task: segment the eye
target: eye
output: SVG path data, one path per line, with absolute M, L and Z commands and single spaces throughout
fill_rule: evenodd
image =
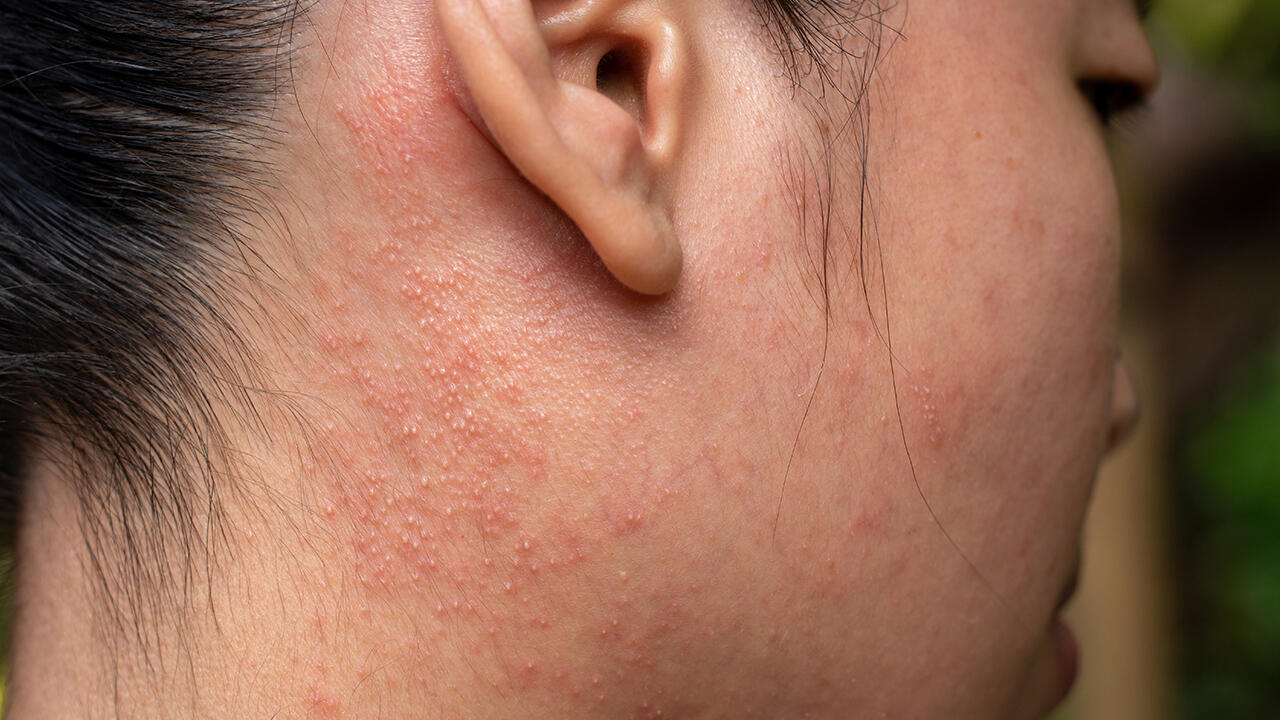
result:
M 1133 83 L 1113 80 L 1083 80 L 1079 85 L 1081 92 L 1090 104 L 1103 127 L 1110 127 L 1116 117 L 1133 110 L 1143 104 L 1145 97 L 1141 89 Z

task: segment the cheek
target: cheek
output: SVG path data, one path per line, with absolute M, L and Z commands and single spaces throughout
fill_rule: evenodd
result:
M 895 352 L 900 361 L 899 399 L 921 486 L 960 545 L 1001 590 L 1022 590 L 1032 577 L 1057 577 L 1036 565 L 1056 567 L 1069 562 L 1103 442 L 1114 350 L 1118 260 L 1117 210 L 1108 163 L 1099 139 L 1067 95 L 1059 96 L 999 75 L 998 67 L 970 81 L 974 97 L 930 96 L 928 113 L 905 112 L 894 167 L 884 167 L 884 255 Z
M 290 268 L 304 304 L 288 312 L 307 326 L 301 343 L 284 358 L 293 375 L 281 384 L 302 390 L 309 421 L 306 502 L 318 512 L 362 597 L 383 601 L 417 597 L 424 634 L 445 627 L 467 627 L 478 651 L 550 634 L 569 597 L 548 598 L 607 563 L 602 548 L 619 538 L 639 536 L 661 517 L 680 475 L 698 456 L 664 459 L 643 441 L 659 398 L 677 387 L 659 351 L 674 322 L 669 311 L 629 304 L 578 237 L 552 219 L 544 201 L 505 182 L 461 184 L 492 151 L 481 142 L 444 144 L 438 138 L 468 136 L 454 125 L 466 119 L 430 110 L 443 105 L 434 48 L 423 45 L 431 8 L 400 18 L 401 4 L 377 5 L 342 18 L 328 17 L 341 3 L 319 9 L 318 21 L 337 69 L 301 85 L 324 90 L 299 102 L 315 112 L 298 121 L 299 155 L 313 170 L 286 180 L 297 212 L 290 225 L 308 230 L 273 267 Z M 502 662 L 526 662 L 528 653 L 514 653 Z M 402 27 L 401 33 L 374 32 L 379 25 Z M 515 666 L 525 678 L 544 671 Z M 673 435 L 690 428 L 667 426 Z

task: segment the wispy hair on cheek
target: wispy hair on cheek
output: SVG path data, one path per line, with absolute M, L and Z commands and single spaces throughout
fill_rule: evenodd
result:
M 868 279 L 883 278 L 883 265 L 868 178 L 872 103 L 869 96 L 879 63 L 902 31 L 886 20 L 896 6 L 875 0 L 756 0 L 755 6 L 793 84 L 796 100 L 812 121 L 788 146 L 785 176 L 795 207 L 813 285 L 811 292 L 822 315 L 823 340 L 815 374 L 779 488 L 773 531 L 782 522 L 786 490 L 809 413 L 822 382 L 831 345 L 833 290 L 848 275 L 856 276 L 868 316 L 893 362 L 887 303 L 872 294 Z M 832 261 L 836 251 L 849 259 L 849 269 Z M 868 239 L 873 240 L 874 256 L 868 253 Z

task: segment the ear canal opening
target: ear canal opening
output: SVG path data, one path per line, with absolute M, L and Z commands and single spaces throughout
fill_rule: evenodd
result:
M 602 94 L 608 97 L 642 125 L 644 121 L 645 99 L 645 75 L 646 63 L 640 52 L 623 47 L 615 48 L 604 54 L 598 62 L 596 76 L 596 88 Z

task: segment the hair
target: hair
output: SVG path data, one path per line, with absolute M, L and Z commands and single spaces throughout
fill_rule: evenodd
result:
M 68 473 L 81 503 L 80 521 L 95 569 L 112 608 L 138 610 L 152 597 L 181 594 L 191 575 L 172 583 L 174 547 L 191 557 L 218 533 L 217 486 L 221 431 L 214 411 L 248 365 L 232 321 L 231 278 L 244 273 L 248 251 L 235 228 L 255 212 L 254 188 L 262 169 L 255 158 L 273 140 L 272 109 L 286 88 L 294 23 L 303 11 L 296 0 L 0 0 L 0 527 L 12 541 L 26 472 L 38 457 Z
M 191 566 L 224 531 L 218 498 L 229 470 L 219 451 L 225 444 L 216 408 L 252 405 L 238 379 L 253 371 L 248 349 L 238 336 L 234 287 L 254 255 L 236 228 L 252 224 L 263 149 L 274 141 L 273 109 L 287 93 L 295 24 L 306 10 L 303 0 L 0 0 L 0 531 L 11 539 L 22 507 L 24 478 L 35 461 L 54 463 L 71 480 L 80 503 L 80 527 L 117 633 L 142 633 L 136 613 L 180 603 L 190 595 Z M 865 0 L 756 0 L 756 8 L 799 88 L 801 77 L 816 71 L 823 89 L 832 84 L 831 64 L 846 57 L 841 36 L 877 17 L 862 10 L 879 4 Z M 826 240 L 824 227 L 820 281 L 827 310 Z

